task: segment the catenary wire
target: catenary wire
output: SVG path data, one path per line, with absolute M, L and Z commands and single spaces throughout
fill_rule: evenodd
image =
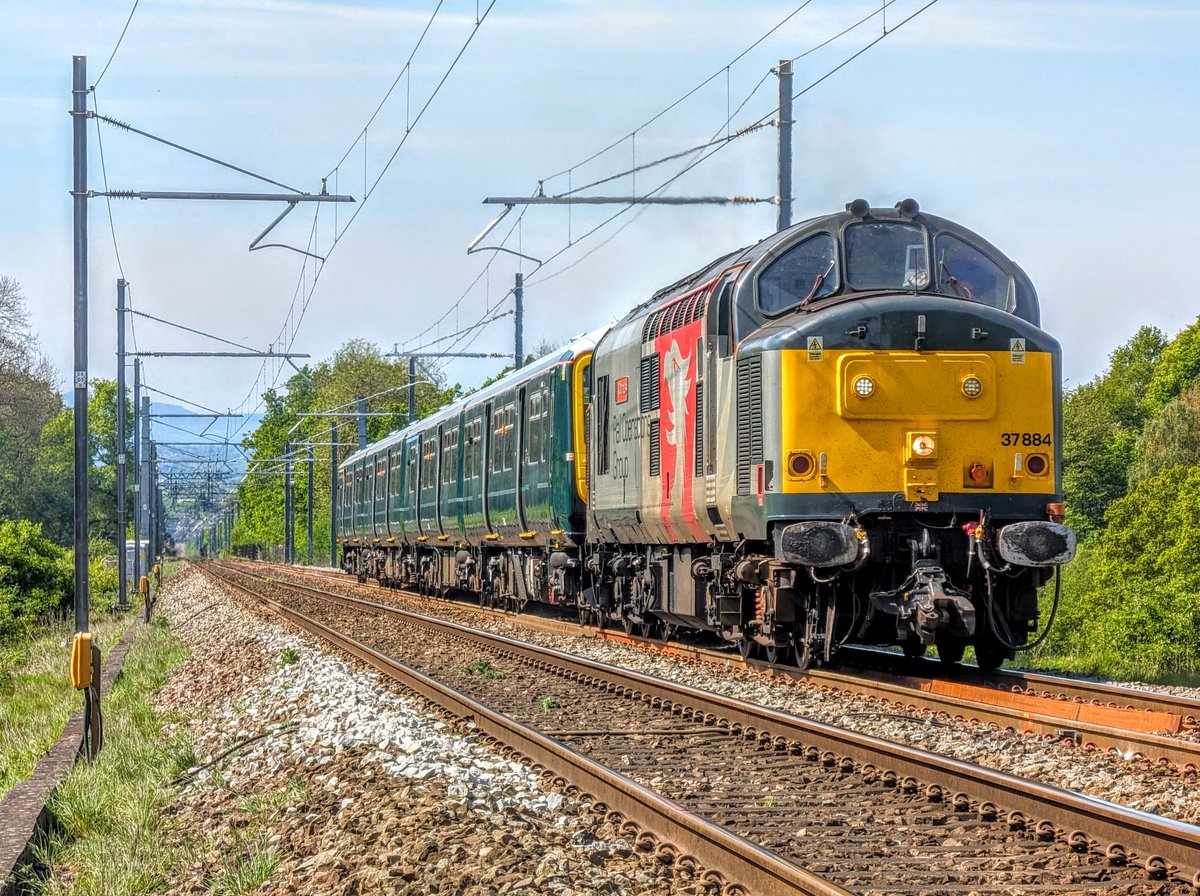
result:
M 101 82 L 114 59 L 122 43 L 134 15 L 138 7 L 140 0 L 134 0 L 133 4 L 119 37 L 111 53 L 100 74 L 92 86 L 92 91 Z

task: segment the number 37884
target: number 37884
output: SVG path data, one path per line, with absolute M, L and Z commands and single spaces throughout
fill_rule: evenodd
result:
M 1002 446 L 1009 447 L 1039 447 L 1052 445 L 1052 438 L 1050 433 L 1026 432 L 1003 432 L 1000 437 Z

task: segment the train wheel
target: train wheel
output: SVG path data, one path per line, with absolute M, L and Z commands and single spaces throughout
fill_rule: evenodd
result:
M 792 644 L 792 660 L 794 664 L 798 669 L 803 670 L 809 668 L 812 663 L 813 658 L 811 648 L 807 641 L 797 637 Z
M 917 639 L 910 639 L 905 641 L 901 644 L 904 654 L 907 659 L 914 660 L 922 658 L 925 654 L 927 649 L 927 645 Z
M 745 660 L 750 658 L 754 651 L 755 642 L 747 637 L 742 637 L 735 642 L 740 656 Z
M 640 623 L 639 629 L 639 633 L 643 638 L 652 639 L 660 637 L 660 627 L 656 619 Z
M 622 616 L 621 620 L 623 629 L 626 635 L 633 636 L 637 625 L 629 616 Z
M 592 612 L 586 603 L 577 603 L 577 611 L 578 621 L 580 625 L 588 625 L 591 620 Z
M 981 670 L 991 672 L 999 669 L 1007 658 L 1003 649 L 994 640 L 986 638 L 975 644 L 975 650 L 977 662 Z
M 945 665 L 955 665 L 961 662 L 967 643 L 967 639 L 950 636 L 938 638 L 936 644 L 939 660 Z
M 767 663 L 771 665 L 775 665 L 779 659 L 780 649 L 777 643 L 763 646 L 763 655 Z

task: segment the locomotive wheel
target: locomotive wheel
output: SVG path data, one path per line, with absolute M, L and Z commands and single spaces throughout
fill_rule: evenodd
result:
M 923 642 L 913 639 L 909 639 L 901 643 L 905 658 L 912 660 L 919 659 L 925 655 L 927 647 Z
M 803 670 L 809 668 L 812 663 L 813 658 L 811 649 L 807 641 L 799 638 L 793 642 L 792 649 L 792 658 L 793 662 L 798 669 Z
M 577 603 L 577 610 L 578 620 L 580 625 L 587 625 L 591 620 L 591 611 L 586 603 Z
M 481 607 L 488 607 L 488 599 L 486 593 L 482 590 L 477 591 L 477 598 L 478 602 Z
M 637 624 L 632 619 L 627 616 L 622 616 L 621 620 L 623 629 L 626 635 L 631 636 L 634 634 Z
M 767 663 L 771 665 L 775 665 L 779 659 L 780 651 L 779 645 L 775 644 L 763 645 L 763 655 Z
M 660 637 L 660 627 L 656 619 L 640 623 L 639 630 L 640 636 L 647 639 L 652 639 Z
M 755 642 L 747 637 L 737 639 L 736 644 L 739 654 L 744 660 L 749 659 L 754 651 Z
M 946 636 L 937 640 L 936 644 L 939 660 L 945 665 L 955 665 L 961 662 L 967 643 L 967 639 Z
M 998 670 L 1004 663 L 1006 656 L 999 644 L 985 636 L 985 639 L 975 644 L 976 659 L 980 669 L 989 672 Z

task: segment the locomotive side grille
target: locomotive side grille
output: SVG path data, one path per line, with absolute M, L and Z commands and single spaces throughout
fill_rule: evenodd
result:
M 695 389 L 696 397 L 695 411 L 694 448 L 694 476 L 704 476 L 704 447 L 703 443 L 704 421 L 704 386 L 702 382 L 697 382 Z
M 641 358 L 640 371 L 639 409 L 642 414 L 659 409 L 660 373 L 660 364 L 659 355 L 655 353 Z
M 657 419 L 649 422 L 649 475 L 655 477 L 660 475 L 661 461 L 660 436 L 660 423 Z
M 596 457 L 596 475 L 608 474 L 609 469 L 609 404 L 610 400 L 609 387 L 609 376 L 605 375 L 597 378 L 594 400 L 596 407 L 596 432 L 597 436 Z
M 748 358 L 739 359 L 736 373 L 737 397 L 737 490 L 740 495 L 751 494 L 753 466 L 763 462 L 762 398 L 761 379 L 761 355 Z

